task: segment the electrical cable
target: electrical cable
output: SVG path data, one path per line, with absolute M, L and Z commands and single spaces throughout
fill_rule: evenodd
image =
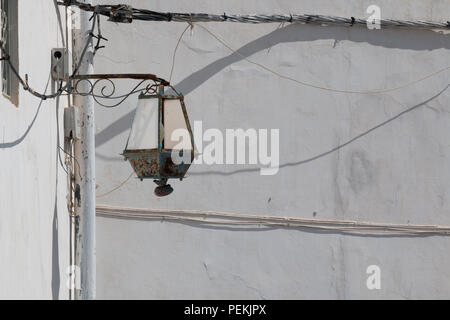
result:
M 160 12 L 144 9 L 139 9 L 124 5 L 93 5 L 87 4 L 74 0 L 65 0 L 58 2 L 59 5 L 70 6 L 76 6 L 85 11 L 91 11 L 96 12 L 101 15 L 109 17 L 111 21 L 118 22 L 131 22 L 132 20 L 153 21 L 180 22 L 231 22 L 256 24 L 263 23 L 280 23 L 284 22 L 309 24 L 328 25 L 341 25 L 350 27 L 359 26 L 367 27 L 368 19 L 363 19 L 352 17 L 347 18 L 343 17 L 313 14 L 256 14 L 230 15 L 225 13 L 221 15 L 202 13 L 186 13 Z M 440 22 L 417 20 L 380 19 L 370 21 L 378 22 L 382 28 L 399 28 L 422 29 L 441 29 L 450 30 L 450 21 Z
M 376 222 L 366 222 L 350 220 L 328 219 L 312 219 L 281 216 L 264 216 L 249 214 L 239 214 L 227 212 L 195 210 L 178 210 L 130 208 L 101 205 L 97 205 L 96 210 L 97 215 L 108 217 L 147 219 L 155 219 L 164 221 L 187 222 L 193 222 L 202 224 L 219 225 L 267 227 L 276 228 L 290 228 L 318 230 L 332 232 L 342 232 L 354 234 L 369 235 L 403 235 L 420 236 L 441 235 L 446 236 L 450 235 L 450 226 L 431 225 L 396 224 Z
M 33 95 L 43 100 L 55 98 L 61 95 L 65 91 L 71 92 L 70 91 L 71 82 L 77 74 L 92 39 L 93 38 L 102 39 L 106 40 L 101 36 L 101 32 L 97 37 L 93 34 L 96 25 L 98 13 L 94 11 L 93 15 L 91 18 L 93 21 L 92 26 L 88 35 L 88 38 L 80 56 L 78 63 L 69 78 L 65 85 L 61 87 L 54 93 L 49 95 L 38 92 L 29 86 L 28 81 L 28 75 L 26 74 L 24 80 L 20 75 L 15 67 L 11 62 L 10 58 L 4 47 L 5 42 L 0 40 L 0 48 L 2 55 L 0 59 L 6 61 L 10 67 L 11 70 L 18 79 L 24 90 L 29 92 Z M 92 53 L 95 54 L 95 51 Z
M 192 24 L 189 24 L 183 31 L 180 35 L 179 37 L 173 53 L 172 58 L 172 64 L 169 77 L 169 83 L 171 83 L 171 81 L 174 69 L 176 56 L 177 51 L 180 43 L 185 33 L 188 29 L 192 27 Z
M 60 139 L 59 112 L 59 96 L 57 96 L 56 99 L 56 126 L 57 134 L 56 138 L 57 142 L 57 149 L 59 162 L 61 166 L 67 175 L 69 175 L 69 171 L 68 170 L 64 165 L 62 161 L 60 150 L 66 151 L 60 147 Z

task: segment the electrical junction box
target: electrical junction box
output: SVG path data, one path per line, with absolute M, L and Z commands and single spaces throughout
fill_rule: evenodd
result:
M 64 109 L 64 134 L 65 138 L 70 139 L 77 140 L 81 139 L 81 121 L 79 117 L 79 113 L 78 108 L 74 106 L 70 106 L 70 107 Z
M 63 80 L 67 80 L 69 76 L 69 71 L 68 50 L 65 48 L 53 48 L 51 51 L 51 71 L 52 79 L 55 81 Z

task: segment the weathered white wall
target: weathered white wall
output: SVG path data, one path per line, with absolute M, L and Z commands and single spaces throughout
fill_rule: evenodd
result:
M 41 103 L 39 99 L 32 96 L 21 89 L 17 108 L 6 98 L 0 96 L 0 247 L 0 298 L 53 299 L 68 297 L 65 272 L 69 264 L 69 225 L 66 201 L 66 175 L 59 163 L 57 157 L 56 100 L 48 100 Z M 53 92 L 54 86 L 49 78 L 50 70 L 50 48 L 63 46 L 55 6 L 52 0 L 39 1 L 23 0 L 19 2 L 19 71 L 22 76 L 28 72 L 30 86 L 41 92 L 45 90 L 48 81 L 47 93 Z M 66 98 L 60 100 L 60 121 L 66 102 Z M 63 13 L 60 27 L 65 28 Z
M 278 78 L 232 54 L 203 30 L 195 27 L 192 35 L 186 34 L 179 48 L 172 82 L 184 93 L 191 121 L 202 120 L 204 128 L 280 128 L 280 170 L 276 176 L 260 176 L 258 171 L 236 172 L 248 166 L 193 166 L 186 180 L 173 182 L 174 194 L 160 200 L 153 195 L 154 182 L 134 179 L 109 196 L 97 199 L 98 204 L 146 208 L 219 210 L 232 212 L 312 218 L 326 218 L 414 224 L 450 224 L 450 146 L 448 142 L 449 114 L 449 71 L 419 83 L 388 94 L 370 95 L 332 93 L 302 86 Z M 97 234 L 98 298 L 328 298 L 450 298 L 449 237 L 372 237 L 290 230 L 246 229 L 106 218 L 99 217 Z M 370 30 L 356 28 L 269 24 L 257 25 L 211 23 L 206 26 L 245 55 L 286 75 L 322 86 L 358 90 L 397 87 L 449 66 L 450 35 L 428 31 Z M 364 17 L 370 4 L 380 5 L 383 18 L 448 20 L 450 1 L 409 1 L 311 0 L 303 1 L 233 0 L 229 1 L 126 1 L 134 6 L 163 11 L 229 13 L 313 13 Z M 168 78 L 174 47 L 185 23 L 135 22 L 129 25 L 103 22 L 103 34 L 110 40 L 95 60 L 96 73 L 147 72 Z M 97 107 L 97 193 L 102 193 L 116 186 L 130 174 L 132 168 L 118 155 L 123 151 L 136 104 L 136 96 L 114 110 Z M 371 263 L 381 267 L 381 291 L 366 289 L 366 269 Z M 328 151 L 365 132 L 367 133 L 342 148 L 311 161 L 303 161 Z M 418 107 L 369 132 L 372 128 L 412 106 Z M 132 84 L 118 86 L 118 93 L 125 92 Z

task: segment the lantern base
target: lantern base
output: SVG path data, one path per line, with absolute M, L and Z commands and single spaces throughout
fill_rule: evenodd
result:
M 171 184 L 167 184 L 168 179 L 166 178 L 161 178 L 163 179 L 158 179 L 153 181 L 159 186 L 155 188 L 154 193 L 157 196 L 161 197 L 166 196 L 172 193 L 173 192 L 173 188 L 169 185 Z
M 154 193 L 156 196 L 161 197 L 166 196 L 172 193 L 174 189 L 172 188 L 170 184 L 166 184 L 166 185 L 159 186 L 155 188 Z
M 173 150 L 143 149 L 137 149 L 135 150 L 124 150 L 123 155 L 125 159 L 129 161 L 138 178 L 142 180 L 151 178 L 154 179 L 175 178 L 180 179 L 184 177 L 191 163 L 183 163 L 178 165 L 173 163 L 171 157 Z

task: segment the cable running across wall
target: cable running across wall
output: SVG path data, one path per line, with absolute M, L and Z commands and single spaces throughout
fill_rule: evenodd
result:
M 76 6 L 85 11 L 94 11 L 101 15 L 109 17 L 112 21 L 119 22 L 131 22 L 132 20 L 151 21 L 182 22 L 228 22 L 258 24 L 261 23 L 297 23 L 327 25 L 360 26 L 367 27 L 367 20 L 353 17 L 342 17 L 314 14 L 244 14 L 238 15 L 232 14 L 188 13 L 160 12 L 144 9 L 140 9 L 127 5 L 92 5 L 73 0 L 58 1 L 58 5 L 71 6 Z M 382 28 L 434 29 L 443 29 L 450 30 L 450 21 L 440 22 L 417 20 L 381 19 L 376 22 L 379 22 Z
M 146 209 L 108 206 L 99 204 L 96 208 L 97 215 L 108 217 L 128 218 L 157 220 L 177 222 L 192 222 L 211 225 L 246 226 L 277 228 L 290 228 L 323 231 L 334 232 L 343 232 L 352 234 L 369 235 L 383 235 L 390 236 L 399 235 L 422 236 L 440 235 L 445 236 L 450 235 L 450 226 L 432 225 L 396 224 L 377 222 L 366 222 L 350 220 L 318 219 L 313 219 L 279 216 L 264 216 L 249 214 L 240 214 L 228 212 L 193 210 Z

